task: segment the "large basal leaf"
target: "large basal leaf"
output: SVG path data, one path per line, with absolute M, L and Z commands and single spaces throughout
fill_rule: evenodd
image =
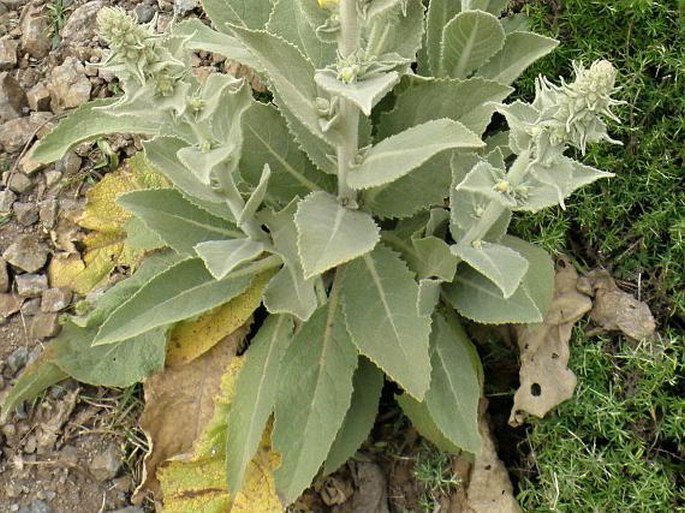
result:
M 198 258 L 190 258 L 179 263 L 152 279 L 111 314 L 102 325 L 93 344 L 108 344 L 127 339 L 158 327 L 165 326 L 198 315 L 229 301 L 246 290 L 252 281 L 253 275 L 248 271 L 233 273 L 223 280 L 216 280 L 206 269 L 202 260 Z
M 224 32 L 230 32 L 227 26 L 229 24 L 255 29 L 260 29 L 264 27 L 268 20 L 271 12 L 273 0 L 202 0 L 202 7 L 218 30 Z
M 455 16 L 462 11 L 461 0 L 431 0 L 428 5 L 428 9 L 426 18 L 425 57 L 427 62 L 418 62 L 421 69 L 421 74 L 428 75 L 437 76 L 439 73 L 441 54 L 441 46 L 443 30 L 447 23 Z
M 432 205 L 442 205 L 451 182 L 450 157 L 452 152 L 448 150 L 435 155 L 423 164 L 404 176 L 388 184 L 363 191 L 363 202 L 374 214 L 383 218 L 401 218 L 408 217 Z
M 431 363 L 432 367 L 431 386 L 425 397 L 425 403 L 432 419 L 443 434 L 455 445 L 475 455 L 480 451 L 481 441 L 478 429 L 478 408 L 481 395 L 481 384 L 477 352 L 456 319 L 448 319 L 439 313 L 434 317 L 431 338 Z
M 273 437 L 275 448 L 282 454 L 282 465 L 275 473 L 278 488 L 289 504 L 308 486 L 324 461 L 349 408 L 352 394 L 352 381 L 358 358 L 356 349 L 347 331 L 335 288 L 327 305 L 320 307 L 295 336 L 283 359 L 280 372 L 278 376 L 279 392 L 276 403 Z
M 296 196 L 304 197 L 309 193 L 317 190 L 330 188 L 332 181 L 328 176 L 317 171 L 289 133 L 285 121 L 274 106 L 255 103 L 245 112 L 241 120 L 244 138 L 240 164 L 240 174 L 250 185 L 257 185 L 264 164 L 268 164 L 272 172 L 266 197 L 267 203 L 276 206 L 285 206 Z
M 325 91 L 329 93 L 333 96 L 339 96 L 348 100 L 359 108 L 366 117 L 370 116 L 372 108 L 400 81 L 400 75 L 395 71 L 379 74 L 367 79 L 355 81 L 351 83 L 345 83 L 337 79 L 336 73 L 330 70 L 322 70 L 317 72 L 314 78 L 316 83 Z
M 360 352 L 370 359 L 412 396 L 422 399 L 428 389 L 430 381 L 430 364 L 428 350 L 430 327 L 430 318 L 419 316 L 417 311 L 418 287 L 411 272 L 397 254 L 380 244 L 374 251 L 348 264 L 344 271 L 341 293 L 348 329 Z
M 517 289 L 528 269 L 528 261 L 509 247 L 484 241 L 476 241 L 471 244 L 461 243 L 451 246 L 451 251 L 469 265 L 488 278 L 499 288 L 505 298 L 510 297 Z
M 464 80 L 450 79 L 426 79 L 415 77 L 405 77 L 392 110 L 381 115 L 378 131 L 380 140 L 411 127 L 431 120 L 445 118 L 460 122 L 476 134 L 482 134 L 489 123 L 495 108 L 491 102 L 500 103 L 512 92 L 512 88 L 494 81 L 476 77 Z
M 500 242 L 526 258 L 529 262 L 528 269 L 520 285 L 513 295 L 505 299 L 495 284 L 470 267 L 463 266 L 458 269 L 454 282 L 443 286 L 444 297 L 454 306 L 461 315 L 484 324 L 494 324 L 513 323 L 526 324 L 542 322 L 544 315 L 550 305 L 554 284 L 554 267 L 550 256 L 542 249 L 510 236 L 505 236 Z
M 54 362 L 65 372 L 79 381 L 97 386 L 127 387 L 140 382 L 163 369 L 165 360 L 167 336 L 164 329 L 155 329 L 123 341 L 103 346 L 92 346 L 98 327 L 81 328 L 71 322 L 67 322 L 58 338 L 51 343 L 54 353 Z
M 477 75 L 505 84 L 510 84 L 517 78 L 533 63 L 551 52 L 559 44 L 557 40 L 529 32 L 515 32 L 507 34 L 503 47 L 484 65 L 478 69 Z
M 458 14 L 447 23 L 444 27 L 442 35 L 440 63 L 438 77 L 465 78 L 486 62 L 504 46 L 505 34 L 501 24 L 494 15 L 481 11 L 475 11 L 465 11 Z
M 292 202 L 289 206 L 277 213 L 262 216 L 262 220 L 268 227 L 277 252 L 283 260 L 283 266 L 269 283 L 265 291 L 263 300 L 266 308 L 271 314 L 284 313 L 289 313 L 306 322 L 318 306 L 317 296 L 314 288 L 315 278 L 305 279 L 297 247 L 297 230 L 294 219 L 297 202 Z
M 460 454 L 463 450 L 451 442 L 441 431 L 437 426 L 431 416 L 425 403 L 416 400 L 407 394 L 396 396 L 397 403 L 419 433 L 421 435 L 442 451 L 453 454 Z
M 300 202 L 295 217 L 298 235 L 297 244 L 305 278 L 314 277 L 330 269 L 371 251 L 380 239 L 379 228 L 369 214 L 343 207 L 334 196 L 323 192 L 314 192 Z
M 173 326 L 167 344 L 165 365 L 169 367 L 187 364 L 208 351 L 215 345 L 228 336 L 240 337 L 247 335 L 252 315 L 260 305 L 263 291 L 272 273 L 266 272 L 256 276 L 249 288 L 243 293 L 215 309 L 205 313 L 194 319 L 180 322 Z
M 378 411 L 378 407 L 384 381 L 383 373 L 372 363 L 361 356 L 353 380 L 353 393 L 350 407 L 332 445 L 325 462 L 323 470 L 323 474 L 330 474 L 339 468 L 350 458 L 354 455 L 367 438 L 373 427 Z
M 273 34 L 277 34 L 296 46 L 305 55 L 311 60 L 317 70 L 334 63 L 337 59 L 337 45 L 333 42 L 324 42 L 316 35 L 316 28 L 326 23 L 327 11 L 320 6 L 316 0 L 276 0 L 268 23 L 266 27 L 267 31 Z
M 461 4 L 465 4 L 464 9 L 477 10 L 486 11 L 498 17 L 506 8 L 510 0 L 462 0 Z
M 348 184 L 355 189 L 366 189 L 395 181 L 418 167 L 438 153 L 451 148 L 478 148 L 484 146 L 483 142 L 472 132 L 460 123 L 447 119 L 437 119 L 415 126 L 382 141 L 371 148 L 365 156 L 360 166 L 349 173 Z
M 239 238 L 244 235 L 231 222 L 214 216 L 190 202 L 178 191 L 174 189 L 151 189 L 131 192 L 120 196 L 117 202 L 126 209 L 142 220 L 147 227 L 159 235 L 166 244 L 179 253 L 190 256 L 195 254 L 194 246 L 204 241 Z
M 70 147 L 82 142 L 104 135 L 118 133 L 130 133 L 152 135 L 157 134 L 160 130 L 161 118 L 153 112 L 148 117 L 142 117 L 130 115 L 111 115 L 106 108 L 117 102 L 119 99 L 100 99 L 86 104 L 69 113 L 68 117 L 63 120 L 48 134 L 42 139 L 32 153 L 32 159 L 42 163 L 48 163 L 56 161 L 63 157 Z
M 246 470 L 257 450 L 268 419 L 272 412 L 280 383 L 275 377 L 279 374 L 282 359 L 292 339 L 293 321 L 289 315 L 270 315 L 254 338 L 248 352 L 244 356 L 245 362 L 238 378 L 235 395 L 229 410 L 226 437 L 226 460 L 229 491 L 236 491 L 242 488 Z

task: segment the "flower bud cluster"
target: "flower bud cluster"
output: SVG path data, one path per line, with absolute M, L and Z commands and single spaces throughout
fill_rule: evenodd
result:
M 610 97 L 616 91 L 615 82 L 617 72 L 611 63 L 605 60 L 598 60 L 587 69 L 577 62 L 572 63 L 576 77 L 573 83 L 565 83 L 562 78 L 562 84 L 558 86 L 551 83 L 544 77 L 539 77 L 536 82 L 536 97 L 532 105 L 539 113 L 539 119 L 531 128 L 530 134 L 534 141 L 534 149 L 539 159 L 544 162 L 553 161 L 569 145 L 577 148 L 584 153 L 588 143 L 604 140 L 615 143 L 608 135 L 604 119 L 608 118 L 618 122 L 618 118 L 611 111 L 611 107 L 623 103 Z

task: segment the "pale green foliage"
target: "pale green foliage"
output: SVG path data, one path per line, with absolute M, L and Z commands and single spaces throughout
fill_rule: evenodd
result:
M 172 25 L 168 33 L 160 36 L 113 8 L 101 11 L 101 31 L 114 51 L 103 65 L 121 78 L 125 94 L 116 100 L 99 100 L 78 109 L 41 142 L 33 157 L 43 161 L 57 160 L 71 145 L 112 132 L 142 133 L 147 158 L 169 181 L 172 188 L 132 192 L 119 200 L 135 217 L 129 237 L 148 247 L 167 246 L 160 264 L 146 266 L 102 297 L 90 317 L 71 320 L 43 374 L 29 374 L 3 408 L 69 374 L 89 383 L 124 385 L 163 368 L 166 336 L 176 323 L 210 311 L 246 291 L 257 275 L 269 278 L 261 302 L 269 314 L 249 347 L 230 412 L 226 451 L 230 491 L 237 492 L 271 415 L 275 415 L 272 438 L 283 462 L 274 477 L 286 501 L 293 501 L 321 469 L 331 473 L 356 451 L 371 431 L 385 375 L 405 391 L 397 400 L 422 434 L 448 451 L 479 451 L 477 420 L 483 378 L 477 355 L 460 323 L 460 316 L 485 323 L 540 323 L 551 299 L 554 266 L 542 249 L 506 235 L 512 212 L 561 204 L 576 188 L 608 175 L 564 156 L 566 149 L 608 138 L 603 118 L 610 118 L 615 72 L 605 61 L 576 69 L 577 81 L 559 86 L 540 78 L 535 102 L 504 104 L 512 82 L 532 62 L 551 51 L 557 42 L 526 31 L 524 24 L 500 18 L 505 0 L 417 0 L 346 0 L 323 7 L 315 0 L 203 0 L 203 5 L 216 31 L 195 20 Z M 245 82 L 216 72 L 200 82 L 189 68 L 192 50 L 215 51 L 252 68 L 268 86 L 274 101 L 268 104 L 255 100 Z M 486 131 L 495 110 L 507 117 L 510 132 L 498 135 Z

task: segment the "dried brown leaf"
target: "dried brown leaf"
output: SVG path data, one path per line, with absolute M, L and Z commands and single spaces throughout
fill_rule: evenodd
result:
M 595 271 L 589 274 L 587 278 L 594 292 L 595 297 L 590 315 L 591 320 L 596 324 L 601 331 L 619 331 L 628 337 L 637 340 L 649 339 L 654 335 L 656 326 L 654 318 L 647 304 L 638 300 L 628 293 L 621 290 L 606 271 Z
M 201 356 L 184 365 L 169 368 L 147 380 L 144 386 L 146 405 L 140 420 L 140 426 L 145 432 L 150 445 L 150 451 L 144 462 L 143 481 L 134 493 L 133 502 L 140 503 L 147 491 L 152 491 L 158 498 L 161 494 L 160 485 L 156 475 L 156 469 L 162 463 L 174 457 L 189 453 L 213 416 L 216 397 L 219 391 L 221 379 L 236 353 L 239 344 L 245 336 L 245 330 L 238 330 Z
M 509 422 L 511 426 L 520 426 L 528 413 L 542 418 L 547 412 L 572 396 L 577 382 L 575 374 L 568 368 L 569 352 L 569 342 L 573 325 L 592 307 L 590 298 L 577 290 L 578 275 L 570 263 L 562 261 L 555 277 L 555 291 L 553 300 L 542 324 L 516 327 L 517 338 L 521 353 L 520 386 L 515 395 Z

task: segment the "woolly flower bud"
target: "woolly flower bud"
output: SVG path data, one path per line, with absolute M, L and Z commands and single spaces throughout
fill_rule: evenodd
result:
M 120 51 L 126 55 L 139 52 L 145 45 L 145 41 L 149 36 L 147 30 L 141 26 L 121 8 L 105 7 L 99 11 L 97 18 L 98 30 L 99 34 L 113 50 Z

